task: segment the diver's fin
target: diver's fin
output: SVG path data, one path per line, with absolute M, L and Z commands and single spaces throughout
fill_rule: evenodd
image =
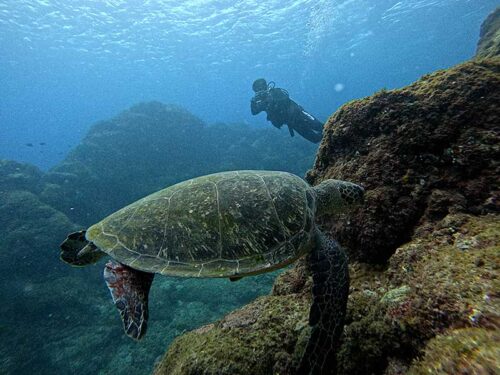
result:
M 111 293 L 113 301 L 121 316 L 125 332 L 130 337 L 136 340 L 140 340 L 145 334 L 147 329 L 148 313 L 148 297 L 150 288 L 154 277 L 153 273 L 144 272 L 131 268 L 120 263 L 115 263 L 110 261 L 106 265 L 104 271 L 104 279 Z

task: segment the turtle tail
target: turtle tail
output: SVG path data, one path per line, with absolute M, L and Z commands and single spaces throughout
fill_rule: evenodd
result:
M 337 242 L 329 238 L 318 230 L 316 245 L 310 255 L 310 265 L 313 276 L 313 302 L 310 310 L 309 321 L 311 328 L 311 334 L 297 371 L 298 374 L 320 375 L 327 374 L 336 374 L 336 356 L 340 343 L 340 339 L 343 329 L 349 291 L 349 276 L 347 256 Z

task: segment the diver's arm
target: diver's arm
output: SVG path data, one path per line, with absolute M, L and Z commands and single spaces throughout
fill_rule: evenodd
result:
M 270 106 L 271 106 L 272 102 L 272 98 L 267 91 L 263 92 L 258 93 L 252 98 L 251 103 L 251 111 L 253 115 L 255 115 L 263 111 L 267 111 Z
M 252 115 L 256 115 L 262 111 L 261 107 L 260 110 L 257 105 L 257 102 L 255 97 L 254 96 L 251 100 L 251 111 Z

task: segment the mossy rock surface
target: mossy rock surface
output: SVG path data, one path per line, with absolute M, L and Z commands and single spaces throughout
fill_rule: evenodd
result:
M 354 262 L 350 267 L 351 284 L 344 336 L 337 357 L 337 374 L 405 374 L 409 368 L 416 371 L 428 365 L 416 362 L 431 352 L 434 338 L 470 329 L 486 337 L 498 327 L 500 306 L 496 292 L 500 286 L 495 276 L 500 265 L 500 223 L 498 215 L 476 216 L 460 214 L 447 216 L 432 230 L 424 226 L 417 231 L 413 240 L 398 248 L 387 268 Z M 306 263 L 301 262 L 278 277 L 273 288 L 273 295 L 261 298 L 215 323 L 177 338 L 155 370 L 157 374 L 293 374 L 293 365 L 300 354 L 302 345 L 307 339 L 307 326 L 311 283 Z M 489 368 L 490 364 L 481 362 L 483 357 L 470 355 L 472 368 Z
M 484 59 L 471 61 L 424 76 L 413 84 L 397 90 L 383 90 L 367 98 L 351 101 L 340 108 L 326 123 L 323 140 L 320 146 L 313 169 L 309 171 L 307 179 L 313 185 L 329 178 L 334 178 L 352 181 L 365 187 L 365 205 L 351 215 L 347 221 L 326 217 L 323 222 L 331 229 L 335 238 L 350 250 L 350 260 L 384 264 L 399 246 L 411 239 L 414 229 L 423 223 L 435 223 L 450 213 L 461 212 L 479 214 L 498 210 L 500 142 L 498 127 L 500 120 L 500 59 Z
M 471 217 L 467 215 L 450 215 L 437 226 L 436 230 L 401 247 L 391 259 L 388 271 L 390 281 L 397 286 L 404 285 L 410 289 L 397 304 L 389 306 L 387 313 L 393 323 L 400 325 L 402 329 L 412 332 L 413 337 L 424 341 L 450 328 L 473 327 L 494 328 L 500 321 L 500 305 L 498 297 L 500 282 L 497 277 L 500 266 L 500 223 L 498 215 L 490 215 L 479 217 Z
M 154 374 L 180 375 L 185 374 L 242 374 L 269 374 L 276 373 L 280 366 L 287 368 L 293 359 L 295 345 L 302 331 L 307 328 L 307 312 L 309 308 L 309 299 L 302 296 L 297 298 L 290 298 L 290 296 L 271 296 L 261 297 L 245 307 L 230 314 L 218 322 L 188 333 L 176 339 L 163 359 L 156 368 Z
M 426 347 L 423 357 L 416 362 L 408 371 L 408 375 L 445 374 L 498 374 L 500 353 L 500 334 L 498 330 L 489 330 L 474 328 L 467 328 L 453 331 L 448 334 L 440 335 L 430 341 Z
M 477 49 L 476 54 L 477 57 L 500 57 L 500 7 L 498 7 L 488 16 L 481 26 L 480 34 L 480 38 Z

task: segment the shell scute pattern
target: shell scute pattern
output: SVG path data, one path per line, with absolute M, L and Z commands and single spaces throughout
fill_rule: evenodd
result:
M 308 197 L 310 188 L 305 182 L 296 176 L 283 172 L 238 171 L 214 174 L 187 181 L 162 190 L 120 210 L 87 230 L 87 239 L 119 261 L 144 271 L 162 273 L 168 275 L 222 277 L 238 274 L 249 274 L 280 267 L 293 261 L 303 253 L 310 240 L 313 225 L 314 203 Z

